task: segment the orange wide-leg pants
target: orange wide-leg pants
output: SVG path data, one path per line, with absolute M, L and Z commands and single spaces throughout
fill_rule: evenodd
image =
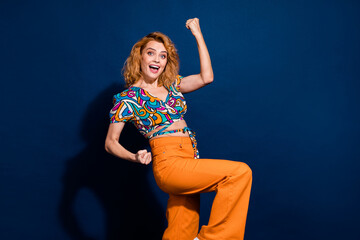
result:
M 194 159 L 194 152 L 191 141 L 189 137 L 162 137 L 149 140 L 152 151 L 154 177 L 159 187 L 165 192 L 169 194 L 169 197 L 166 215 L 168 222 L 168 226 L 163 235 L 163 240 L 192 240 L 196 237 L 201 240 L 242 240 L 244 236 L 252 179 L 252 173 L 250 168 L 245 163 L 225 160 L 205 159 Z M 200 198 L 198 194 L 213 191 L 217 192 L 212 207 L 208 225 L 202 226 L 199 233 L 199 216 Z

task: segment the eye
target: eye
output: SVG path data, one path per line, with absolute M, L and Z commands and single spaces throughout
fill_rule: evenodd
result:
M 153 54 L 153 52 L 150 51 L 146 53 L 149 55 L 150 56 L 154 55 Z
M 160 56 L 162 59 L 166 59 L 168 57 L 166 55 L 162 55 Z

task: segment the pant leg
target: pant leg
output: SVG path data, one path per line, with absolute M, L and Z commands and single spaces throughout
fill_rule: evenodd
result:
M 193 240 L 197 236 L 199 228 L 199 218 L 200 198 L 200 194 L 184 195 L 177 195 L 169 194 L 166 216 L 168 222 L 168 226 L 163 235 L 162 240 Z
M 208 225 L 202 227 L 198 237 L 201 240 L 242 240 L 244 236 L 245 226 L 252 179 L 251 169 L 244 163 L 225 160 L 203 159 L 194 159 L 192 146 L 190 141 L 186 138 L 167 137 L 153 142 L 151 147 L 155 147 L 153 153 L 154 167 L 154 176 L 160 188 L 167 193 L 175 195 L 188 195 L 214 191 L 217 193 L 213 203 L 212 209 Z

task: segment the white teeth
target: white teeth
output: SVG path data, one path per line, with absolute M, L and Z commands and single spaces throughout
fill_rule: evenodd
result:
M 151 65 L 148 67 L 152 68 L 159 69 L 159 66 Z

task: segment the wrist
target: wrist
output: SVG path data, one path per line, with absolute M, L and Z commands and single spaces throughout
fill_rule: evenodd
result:
M 196 41 L 198 45 L 201 45 L 205 43 L 205 40 L 202 35 L 197 35 L 199 36 L 195 36 Z
M 200 39 L 203 38 L 202 32 L 200 30 L 199 32 L 193 33 L 193 34 L 196 39 Z
M 136 154 L 132 153 L 131 153 L 129 157 L 129 160 L 133 162 L 138 162 L 136 156 Z

